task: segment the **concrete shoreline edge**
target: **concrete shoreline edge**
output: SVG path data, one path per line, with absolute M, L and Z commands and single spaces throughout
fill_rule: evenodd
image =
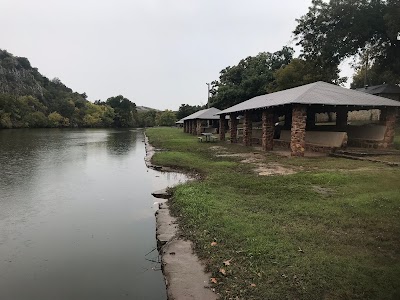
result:
M 167 292 L 167 296 L 169 300 L 176 299 L 213 300 L 218 298 L 209 285 L 209 281 L 211 274 L 205 272 L 204 266 L 194 252 L 192 241 L 182 239 L 179 235 L 179 226 L 176 218 L 171 216 L 168 204 L 169 199 L 172 195 L 166 189 L 152 193 L 154 197 L 167 199 L 167 201 L 159 205 L 159 208 L 155 214 L 156 218 L 156 232 L 157 246 L 161 260 L 161 268 L 164 276 Z M 146 155 L 145 156 L 146 167 L 161 171 L 176 171 L 169 168 L 153 165 L 151 160 L 156 150 L 149 142 L 147 135 L 144 132 L 144 138 Z

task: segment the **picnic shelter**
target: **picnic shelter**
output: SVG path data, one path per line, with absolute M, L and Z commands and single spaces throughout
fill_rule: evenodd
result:
M 264 151 L 273 150 L 274 144 L 290 148 L 292 156 L 303 156 L 306 149 L 311 151 L 326 152 L 349 145 L 362 147 L 387 148 L 393 145 L 396 118 L 400 102 L 366 93 L 345 88 L 325 82 L 319 81 L 313 83 L 277 92 L 255 97 L 219 112 L 220 120 L 224 120 L 229 115 L 230 141 L 235 144 L 238 140 L 238 114 L 243 116 L 242 140 L 244 145 L 250 146 L 256 141 L 253 137 L 254 131 L 252 127 L 254 119 L 262 120 L 258 138 Z M 372 109 L 380 109 L 380 115 L 379 124 L 370 124 L 363 126 L 355 126 L 348 123 L 348 112 L 359 110 L 369 110 Z M 336 124 L 322 125 L 316 124 L 315 119 L 317 113 L 336 113 Z M 284 120 L 278 139 L 274 134 L 276 130 L 276 125 L 280 120 Z M 220 122 L 219 136 L 220 140 L 225 140 L 225 126 L 221 126 Z

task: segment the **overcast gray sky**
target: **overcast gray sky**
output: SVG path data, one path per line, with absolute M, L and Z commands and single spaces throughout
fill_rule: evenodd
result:
M 0 19 L 0 48 L 7 50 L 15 55 L 27 57 L 40 72 L 49 78 L 58 77 L 68 86 L 79 93 L 86 92 L 89 100 L 105 99 L 121 94 L 137 104 L 155 108 L 177 110 L 180 104 L 187 103 L 192 105 L 205 104 L 207 100 L 207 82 L 218 79 L 220 70 L 230 65 L 235 65 L 243 58 L 256 55 L 263 51 L 274 52 L 286 45 L 294 46 L 292 32 L 296 25 L 295 19 L 306 13 L 312 0 L 177 0 L 0 0 L 2 15 Z

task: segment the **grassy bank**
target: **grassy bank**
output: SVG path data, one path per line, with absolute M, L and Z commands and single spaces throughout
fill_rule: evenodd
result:
M 155 147 L 170 150 L 155 154 L 153 159 L 156 164 L 176 167 L 201 174 L 204 179 L 177 186 L 171 205 L 173 213 L 179 218 L 183 234 L 194 242 L 198 255 L 205 260 L 216 281 L 215 287 L 224 299 L 340 299 L 400 299 L 400 169 L 374 163 L 333 158 L 300 158 L 292 159 L 270 154 L 257 154 L 257 162 L 245 158 L 252 158 L 258 150 L 228 143 L 198 143 L 196 138 L 173 128 L 153 128 L 147 130 L 150 141 Z M 290 170 L 296 173 L 289 175 L 261 176 L 254 170 L 261 166 Z

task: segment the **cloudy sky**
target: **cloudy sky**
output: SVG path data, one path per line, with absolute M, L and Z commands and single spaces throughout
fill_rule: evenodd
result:
M 305 14 L 311 4 L 310 0 L 141 0 L 0 0 L 2 15 L 0 19 L 0 48 L 5 49 L 17 56 L 27 57 L 40 72 L 49 78 L 58 77 L 69 87 L 81 93 L 86 92 L 91 101 L 121 94 L 137 104 L 160 109 L 177 109 L 182 102 L 194 105 L 205 104 L 207 100 L 207 82 L 218 79 L 220 70 L 230 65 L 235 65 L 243 58 L 256 55 L 263 51 L 274 52 L 286 45 L 294 46 L 292 32 L 296 25 L 295 19 Z

